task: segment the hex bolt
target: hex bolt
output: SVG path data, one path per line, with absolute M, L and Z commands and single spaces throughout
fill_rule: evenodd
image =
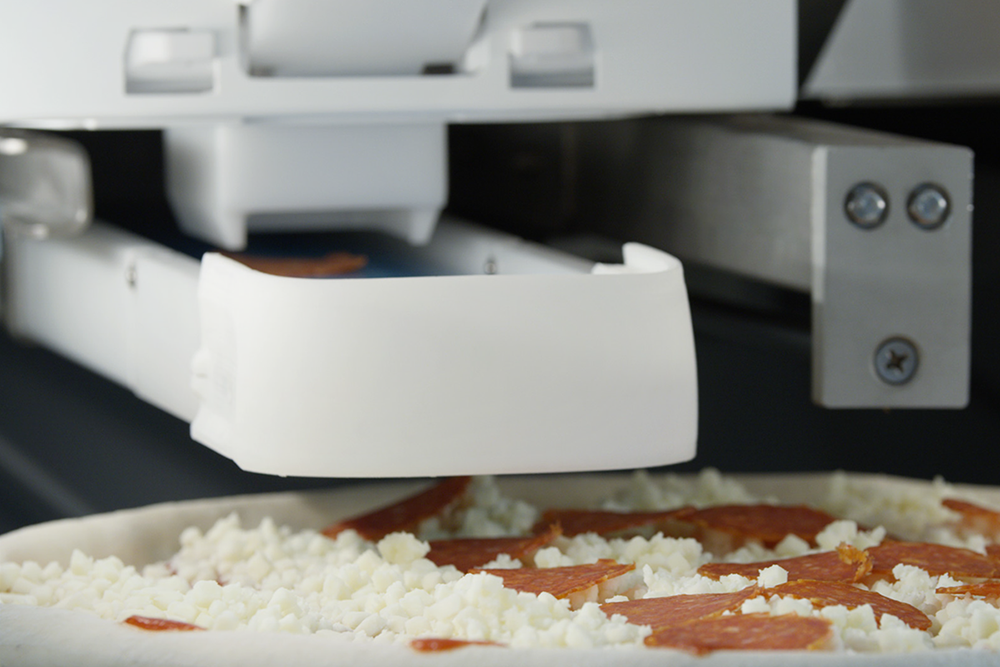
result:
M 915 375 L 919 361 L 918 351 L 913 343 L 904 338 L 898 337 L 893 337 L 884 341 L 877 347 L 874 357 L 874 366 L 877 374 L 882 381 L 892 385 L 900 385 L 908 383 Z
M 950 202 L 946 192 L 939 186 L 929 183 L 919 185 L 915 188 L 908 199 L 907 210 L 910 219 L 919 227 L 926 230 L 931 230 L 940 227 L 946 220 L 950 212 Z
M 844 205 L 845 213 L 849 220 L 860 227 L 866 229 L 871 229 L 883 223 L 888 215 L 889 203 L 888 196 L 884 189 L 876 184 L 868 182 L 862 182 L 851 188 L 847 195 Z

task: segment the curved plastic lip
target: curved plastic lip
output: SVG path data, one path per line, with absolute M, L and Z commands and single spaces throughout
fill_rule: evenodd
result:
M 558 472 L 646 467 L 683 461 L 694 457 L 697 431 L 697 397 L 693 336 L 681 263 L 672 256 L 641 244 L 626 244 L 623 265 L 593 265 L 591 272 L 484 276 L 461 275 L 333 281 L 290 279 L 259 273 L 221 255 L 208 253 L 202 260 L 199 288 L 201 344 L 194 361 L 194 387 L 200 402 L 191 430 L 193 438 L 229 457 L 246 470 L 281 475 L 327 477 L 391 477 Z

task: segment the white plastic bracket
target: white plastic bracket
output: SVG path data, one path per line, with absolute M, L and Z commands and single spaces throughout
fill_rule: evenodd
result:
M 430 238 L 447 194 L 447 163 L 445 126 L 439 123 L 340 125 L 231 124 L 179 126 L 164 131 L 168 196 L 180 224 L 187 233 L 232 251 L 244 248 L 248 231 L 292 231 L 355 228 L 379 230 L 421 245 Z

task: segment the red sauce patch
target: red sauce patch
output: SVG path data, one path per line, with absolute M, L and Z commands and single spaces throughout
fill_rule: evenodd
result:
M 347 529 L 355 529 L 365 540 L 376 541 L 393 532 L 414 531 L 421 522 L 442 512 L 462 497 L 471 482 L 471 477 L 455 477 L 442 480 L 428 489 L 390 505 L 370 513 L 342 521 L 323 530 L 322 534 L 332 538 Z
M 865 550 L 872 558 L 872 575 L 891 575 L 893 568 L 898 564 L 912 565 L 921 568 L 933 576 L 944 574 L 959 576 L 982 578 L 991 578 L 1000 574 L 1000 566 L 990 557 L 970 550 L 931 543 L 901 542 L 888 542 Z
M 756 505 L 724 505 L 699 509 L 677 510 L 676 519 L 689 522 L 703 529 L 718 531 L 746 540 L 757 541 L 771 549 L 788 535 L 793 534 L 815 546 L 815 536 L 836 519 L 825 512 L 805 506 L 785 506 L 760 504 Z
M 502 644 L 490 641 L 468 640 L 444 638 L 417 638 L 410 641 L 410 646 L 417 651 L 422 652 L 443 652 L 474 645 L 483 646 L 502 646 Z
M 715 617 L 693 621 L 656 632 L 645 639 L 647 646 L 678 648 L 700 654 L 718 650 L 811 650 L 825 648 L 833 635 L 832 624 L 826 619 L 793 615 L 772 616 L 765 614 L 748 614 Z
M 124 623 L 146 630 L 155 631 L 199 631 L 205 629 L 200 626 L 184 622 L 136 615 L 126 618 Z
M 718 616 L 725 612 L 738 610 L 744 602 L 760 594 L 760 590 L 755 586 L 750 586 L 740 591 L 715 594 L 687 594 L 601 604 L 601 610 L 610 617 L 615 614 L 620 614 L 626 617 L 631 624 L 651 626 L 654 633 L 662 629 L 699 619 Z
M 759 576 L 760 571 L 773 565 L 779 565 L 788 572 L 787 581 L 803 579 L 825 581 L 838 581 L 851 583 L 859 581 L 872 570 L 872 560 L 866 553 L 843 543 L 837 550 L 785 559 L 780 559 L 743 564 L 735 563 L 707 563 L 698 568 L 698 574 L 715 579 L 732 574 L 737 574 L 753 579 Z
M 623 564 L 607 559 L 601 559 L 597 563 L 551 568 L 484 569 L 472 569 L 471 573 L 487 573 L 503 578 L 505 588 L 536 594 L 546 592 L 557 598 L 564 598 L 634 570 L 635 564 Z
M 594 533 L 602 536 L 625 533 L 640 528 L 651 526 L 663 529 L 668 529 L 679 512 L 687 511 L 689 507 L 681 510 L 650 512 L 622 512 L 591 510 L 561 509 L 549 509 L 545 513 L 534 529 L 540 532 L 557 523 L 566 537 L 589 533 Z M 672 534 L 679 531 L 664 530 Z
M 866 604 L 870 604 L 879 624 L 883 614 L 891 614 L 913 628 L 925 630 L 931 627 L 931 620 L 926 614 L 911 605 L 897 601 L 875 592 L 861 589 L 842 582 L 801 580 L 779 585 L 766 590 L 768 594 L 808 599 L 817 607 L 840 605 L 852 609 Z
M 547 545 L 560 535 L 559 526 L 550 526 L 546 532 L 527 537 L 475 538 L 462 538 L 430 541 L 430 551 L 426 557 L 439 566 L 452 565 L 463 573 L 490 562 L 502 554 L 507 554 L 512 558 L 523 559 L 531 556 L 539 549 Z

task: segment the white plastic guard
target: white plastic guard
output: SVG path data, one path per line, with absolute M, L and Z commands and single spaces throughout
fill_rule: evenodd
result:
M 644 246 L 626 245 L 624 266 L 597 265 L 592 274 L 464 276 L 319 280 L 278 277 L 257 272 L 223 256 L 211 253 L 203 257 L 199 290 L 202 336 L 194 365 L 195 389 L 201 400 L 191 435 L 251 471 L 294 476 L 373 477 L 522 473 L 634 468 L 680 462 L 694 456 L 697 430 L 696 370 L 691 322 L 681 264 L 674 257 Z

